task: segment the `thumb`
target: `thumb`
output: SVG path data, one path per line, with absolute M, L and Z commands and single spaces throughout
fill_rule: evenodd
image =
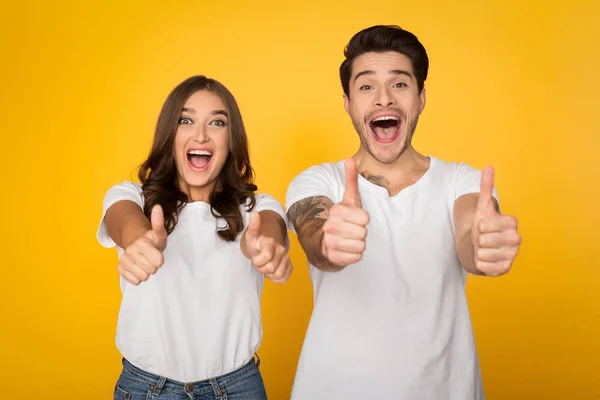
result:
M 345 190 L 343 198 L 343 202 L 351 206 L 362 208 L 362 204 L 358 187 L 358 171 L 356 161 L 351 158 L 345 161 Z
M 260 235 L 260 216 L 258 212 L 252 212 L 250 215 L 249 221 L 247 229 L 247 235 L 251 235 L 250 236 L 249 238 L 253 239 L 257 239 Z
M 260 214 L 257 212 L 252 212 L 250 215 L 248 225 L 246 232 L 246 244 L 247 248 L 252 254 L 259 251 L 258 241 L 260 236 Z
M 494 184 L 494 170 L 491 166 L 487 166 L 482 172 L 481 183 L 479 197 L 477 205 L 477 210 L 482 211 L 489 210 L 490 208 L 495 210 L 494 201 L 492 196 Z
M 164 214 L 161 205 L 156 205 L 152 208 L 150 222 L 151 222 L 153 239 L 154 244 L 159 248 L 164 248 L 166 244 L 167 236 L 167 232 L 164 223 Z

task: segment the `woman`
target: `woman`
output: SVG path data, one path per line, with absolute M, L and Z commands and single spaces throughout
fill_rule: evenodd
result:
M 266 394 L 255 354 L 262 337 L 260 298 L 264 276 L 279 284 L 287 281 L 292 269 L 287 252 L 288 247 L 285 215 L 281 204 L 270 196 L 257 194 L 248 154 L 247 139 L 239 109 L 232 94 L 218 81 L 195 75 L 181 83 L 170 93 L 160 113 L 150 154 L 139 170 L 140 184 L 125 182 L 111 188 L 106 195 L 103 206 L 104 214 L 98 232 L 98 240 L 106 247 L 117 246 L 123 296 L 118 320 L 117 345 L 123 356 L 123 370 L 115 388 L 114 398 L 131 400 L 152 398 L 171 399 L 266 399 Z

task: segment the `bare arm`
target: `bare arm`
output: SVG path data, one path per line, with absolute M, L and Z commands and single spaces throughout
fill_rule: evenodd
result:
M 259 212 L 251 212 L 248 225 L 240 241 L 240 248 L 245 257 L 250 259 L 259 272 L 275 283 L 285 283 L 289 278 L 293 269 L 286 246 L 287 232 L 287 227 L 282 217 L 274 211 L 267 210 Z
M 281 216 L 274 211 L 269 210 L 259 211 L 260 219 L 260 226 L 258 234 L 273 239 L 275 243 L 281 246 L 285 246 L 287 237 L 287 228 L 285 222 Z M 242 240 L 240 242 L 240 247 L 242 252 L 247 258 L 251 258 L 248 252 L 246 238 L 248 231 L 247 229 L 243 234 Z
M 146 280 L 160 268 L 164 261 L 162 251 L 166 248 L 167 238 L 167 232 L 164 226 L 164 216 L 161 206 L 153 206 L 151 220 L 146 217 L 139 205 L 132 201 L 124 200 L 115 203 L 107 210 L 104 220 L 110 237 L 117 245 L 125 250 L 119 261 L 117 268 L 118 272 L 128 281 L 135 286 Z
M 488 167 L 484 171 L 482 177 L 481 190 L 479 194 L 469 194 L 462 196 L 456 200 L 454 208 L 455 233 L 456 249 L 459 259 L 466 270 L 474 274 L 490 276 L 499 276 L 509 272 L 520 248 L 521 238 L 518 232 L 518 222 L 514 216 L 500 214 L 498 204 L 492 195 L 494 170 Z
M 330 262 L 324 254 L 323 247 L 323 240 L 324 234 L 323 227 L 329 216 L 329 212 L 334 203 L 326 196 L 313 196 L 299 201 L 292 205 L 288 211 L 288 216 L 294 227 L 301 245 L 307 256 L 310 263 L 321 270 L 326 271 L 337 271 L 343 268 Z
M 132 243 L 152 229 L 151 223 L 145 215 L 139 205 L 129 200 L 123 200 L 115 203 L 108 208 L 104 220 L 109 234 L 112 240 L 120 247 L 124 249 L 128 248 Z

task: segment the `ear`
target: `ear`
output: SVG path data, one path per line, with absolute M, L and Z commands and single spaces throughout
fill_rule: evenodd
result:
M 344 92 L 343 96 L 344 102 L 344 107 L 347 113 L 350 114 L 350 105 L 349 103 L 350 101 L 347 95 Z
M 424 86 L 420 94 L 419 95 L 421 105 L 420 106 L 420 110 L 419 114 L 423 112 L 424 109 L 426 104 L 426 89 Z

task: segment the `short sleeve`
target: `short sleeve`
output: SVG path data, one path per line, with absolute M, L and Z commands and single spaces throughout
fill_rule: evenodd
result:
M 466 164 L 462 163 L 456 166 L 455 184 L 455 200 L 464 195 L 467 194 L 480 192 L 482 172 Z M 492 195 L 499 203 L 498 193 L 495 187 L 494 187 Z
M 131 201 L 137 204 L 142 208 L 144 204 L 142 193 L 142 187 L 140 184 L 127 181 L 116 185 L 109 189 L 104 198 L 100 223 L 97 232 L 97 239 L 102 246 L 109 248 L 113 247 L 116 245 L 108 233 L 104 220 L 107 211 L 111 206 L 117 202 L 125 200 Z
M 310 197 L 319 196 L 323 196 L 328 198 L 335 203 L 339 201 L 337 194 L 338 194 L 340 185 L 339 180 L 345 179 L 339 176 L 339 171 L 335 170 L 341 168 L 337 164 L 326 163 L 321 165 L 311 167 L 304 171 L 294 178 L 288 187 L 286 197 L 286 210 L 289 211 L 292 206 L 297 202 Z M 290 222 L 290 229 L 295 232 L 293 225 Z M 343 171 L 343 163 L 341 167 Z
M 256 197 L 256 203 L 255 207 L 253 211 L 259 212 L 262 211 L 273 211 L 280 215 L 284 220 L 287 226 L 289 226 L 285 212 L 281 203 L 273 197 L 267 194 L 256 194 L 255 199 Z
M 273 197 L 267 194 L 256 194 L 256 203 L 255 207 L 253 211 L 259 212 L 262 211 L 271 211 L 275 212 L 283 218 L 283 219 L 288 230 L 290 225 L 286 214 L 281 203 Z M 290 244 L 288 235 L 286 233 L 286 238 L 284 246 L 289 252 Z
M 289 210 L 292 205 L 299 201 L 309 197 L 318 196 L 324 196 L 336 203 L 336 194 L 339 183 L 336 179 L 333 169 L 336 166 L 325 164 L 318 166 L 314 166 L 304 171 L 294 178 L 288 187 L 286 197 L 286 210 Z

